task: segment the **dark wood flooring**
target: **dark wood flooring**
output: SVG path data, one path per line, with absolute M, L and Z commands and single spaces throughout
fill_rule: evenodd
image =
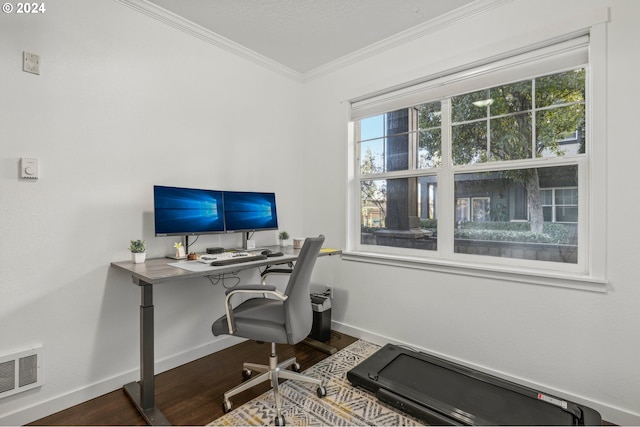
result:
M 252 341 L 247 341 L 237 345 L 160 374 L 156 378 L 156 405 L 164 414 L 170 423 L 177 425 L 206 425 L 224 414 L 222 404 L 224 392 L 242 382 L 242 362 L 249 362 L 267 364 L 270 351 L 270 343 L 259 344 Z M 147 425 L 121 388 L 112 392 L 33 422 L 28 425 L 85 425 Z M 328 355 L 303 343 L 293 346 L 277 345 L 280 361 L 295 356 L 303 371 L 328 356 Z M 264 383 L 233 397 L 232 402 L 235 408 L 269 389 L 268 383 Z M 357 340 L 356 338 L 334 331 L 328 344 L 340 350 Z
M 156 405 L 173 425 L 206 425 L 224 414 L 222 407 L 223 393 L 242 381 L 242 362 L 268 363 L 270 343 L 259 344 L 252 341 L 247 341 L 237 345 L 160 374 L 156 378 Z M 48 425 L 54 426 L 137 425 L 147 425 L 121 388 L 112 392 L 28 424 L 33 426 Z M 281 361 L 295 355 L 303 370 L 328 357 L 328 355 L 303 343 L 294 346 L 278 345 L 278 354 Z M 232 401 L 235 408 L 269 389 L 269 385 L 264 383 L 234 397 Z M 328 344 L 341 350 L 358 339 L 334 331 Z M 616 425 L 604 420 L 604 426 Z

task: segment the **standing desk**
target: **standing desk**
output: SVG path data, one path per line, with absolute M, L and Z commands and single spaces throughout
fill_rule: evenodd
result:
M 176 261 L 166 258 L 147 259 L 144 263 L 135 264 L 131 261 L 112 262 L 111 267 L 131 273 L 134 284 L 140 287 L 141 294 L 140 313 L 140 381 L 124 384 L 124 390 L 149 425 L 170 425 L 163 413 L 155 406 L 154 337 L 154 318 L 153 289 L 154 285 L 177 280 L 189 279 L 198 277 L 213 276 L 260 267 L 269 267 L 296 262 L 300 250 L 290 247 L 282 248 L 276 246 L 266 248 L 275 252 L 279 251 L 284 252 L 283 256 L 223 266 L 210 267 L 202 271 L 192 271 L 168 265 Z M 333 249 L 321 249 L 319 257 L 341 254 L 341 250 Z

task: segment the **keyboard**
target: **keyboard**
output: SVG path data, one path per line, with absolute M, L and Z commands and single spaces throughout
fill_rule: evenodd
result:
M 213 261 L 220 260 L 225 260 L 231 258 L 241 257 L 245 257 L 254 255 L 253 253 L 245 252 L 240 252 L 228 251 L 230 252 L 225 252 L 217 254 L 204 254 L 199 257 L 197 261 L 202 263 L 209 264 Z
M 260 254 L 256 255 L 245 255 L 241 256 L 229 257 L 228 258 L 215 260 L 210 263 L 211 266 L 223 266 L 236 264 L 254 261 L 263 260 L 267 259 L 267 256 Z

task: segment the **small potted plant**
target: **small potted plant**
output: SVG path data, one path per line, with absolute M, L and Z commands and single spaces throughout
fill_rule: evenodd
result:
M 290 237 L 287 231 L 283 231 L 278 234 L 279 242 L 281 247 L 285 247 L 286 246 L 286 242 L 289 238 Z
M 135 263 L 144 263 L 146 256 L 146 249 L 144 240 L 131 240 L 129 248 L 132 254 L 132 261 Z

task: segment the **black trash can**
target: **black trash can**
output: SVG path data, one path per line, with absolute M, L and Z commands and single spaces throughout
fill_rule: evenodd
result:
M 311 332 L 308 336 L 311 338 L 321 342 L 325 342 L 329 340 L 331 336 L 331 302 L 330 297 L 311 294 L 311 300 L 313 312 L 313 323 Z

